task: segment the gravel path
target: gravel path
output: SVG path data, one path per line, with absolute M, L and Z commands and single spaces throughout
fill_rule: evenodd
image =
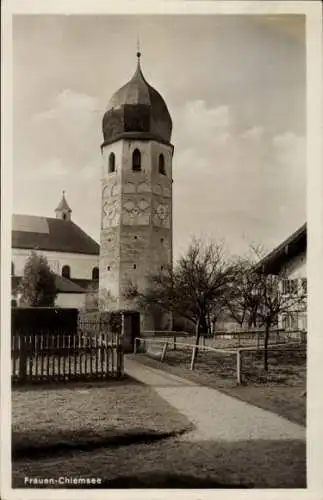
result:
M 143 383 L 152 387 L 157 393 L 191 421 L 195 425 L 195 429 L 181 437 L 186 441 L 195 441 L 218 440 L 231 441 L 254 440 L 305 440 L 305 428 L 275 414 L 226 395 L 214 389 L 198 385 L 192 382 L 157 369 L 145 366 L 134 360 L 125 357 L 125 370 L 127 374 Z

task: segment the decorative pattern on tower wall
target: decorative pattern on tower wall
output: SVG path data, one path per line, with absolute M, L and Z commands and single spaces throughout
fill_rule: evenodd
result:
M 102 205 L 100 261 L 100 295 L 108 298 L 105 305 L 107 309 L 119 308 L 135 309 L 135 305 L 124 299 L 124 292 L 131 282 L 142 289 L 146 286 L 148 275 L 172 263 L 172 146 L 150 140 L 127 140 L 123 139 L 103 147 L 102 156 Z M 141 154 L 141 171 L 133 171 L 132 164 L 133 152 L 137 148 Z M 115 156 L 115 171 L 109 173 L 109 158 L 112 152 Z M 164 160 L 164 175 L 159 168 L 159 157 L 162 153 Z

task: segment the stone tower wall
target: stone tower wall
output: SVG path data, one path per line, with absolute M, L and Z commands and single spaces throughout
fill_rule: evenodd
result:
M 112 144 L 104 146 L 102 153 L 102 202 L 100 268 L 100 291 L 101 297 L 105 297 L 106 308 L 134 309 L 134 305 L 125 299 L 123 293 L 130 283 L 135 284 L 141 289 L 145 288 L 147 275 L 160 269 L 172 263 L 172 146 L 153 141 L 127 140 L 123 139 Z M 141 172 L 132 171 L 132 153 L 137 148 L 141 153 Z M 159 154 L 164 154 L 166 176 L 159 173 Z M 109 173 L 109 157 L 112 151 L 115 155 L 115 172 Z

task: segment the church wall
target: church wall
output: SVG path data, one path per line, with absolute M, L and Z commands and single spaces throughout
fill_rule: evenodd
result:
M 45 256 L 48 260 L 48 262 L 53 272 L 57 274 L 61 275 L 62 269 L 64 265 L 70 266 L 71 278 L 78 279 L 92 279 L 92 271 L 94 267 L 98 267 L 99 263 L 99 256 L 62 252 L 44 251 L 40 250 L 39 253 Z M 14 264 L 16 276 L 23 276 L 24 268 L 32 250 L 22 249 L 18 249 L 12 248 L 12 260 Z
M 83 309 L 85 306 L 86 295 L 84 294 L 78 293 L 72 294 L 74 293 L 59 293 L 56 298 L 55 303 L 56 306 L 64 308 L 74 308 Z

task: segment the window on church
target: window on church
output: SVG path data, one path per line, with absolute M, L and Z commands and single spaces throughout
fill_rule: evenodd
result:
M 159 156 L 159 173 L 163 175 L 166 175 L 165 165 L 165 161 L 164 156 L 165 155 L 161 154 Z
M 110 173 L 115 172 L 115 154 L 112 152 L 109 157 L 109 163 L 108 172 Z
M 69 279 L 70 277 L 70 266 L 66 265 L 64 265 L 62 269 L 62 276 Z
M 132 170 L 135 171 L 141 171 L 141 154 L 139 150 L 137 149 L 136 148 L 133 152 L 132 159 Z
M 92 280 L 98 280 L 99 278 L 99 269 L 98 267 L 94 267 L 92 270 Z
M 14 276 L 15 274 L 15 267 L 13 261 L 11 264 L 11 275 Z
M 63 217 L 62 215 L 64 221 L 65 220 L 66 220 L 67 215 L 65 214 L 67 213 L 63 213 Z

